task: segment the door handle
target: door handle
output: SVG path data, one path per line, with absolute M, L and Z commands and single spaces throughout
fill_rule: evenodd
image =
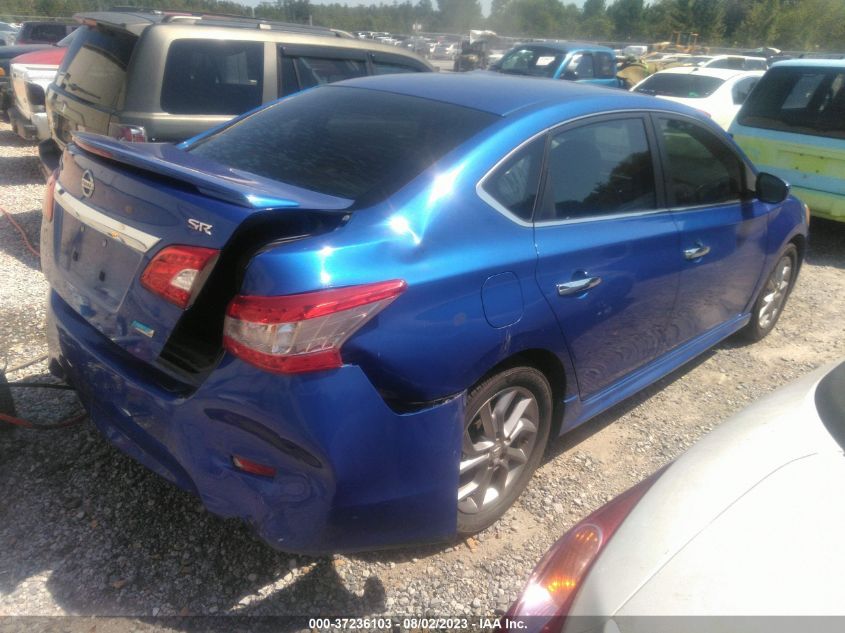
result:
M 711 251 L 710 247 L 704 245 L 699 242 L 694 247 L 690 248 L 684 250 L 684 255 L 687 260 L 693 260 L 698 259 L 706 255 Z
M 580 294 L 597 286 L 602 282 L 602 277 L 587 277 L 585 278 L 563 283 L 557 284 L 557 291 L 559 296 L 566 296 Z

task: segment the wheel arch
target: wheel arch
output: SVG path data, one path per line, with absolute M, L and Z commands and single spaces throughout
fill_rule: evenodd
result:
M 541 372 L 549 383 L 551 389 L 553 406 L 550 434 L 550 440 L 557 437 L 560 431 L 564 415 L 564 400 L 567 395 L 567 386 L 570 384 L 564 364 L 557 355 L 547 349 L 537 348 L 532 348 L 520 351 L 505 358 L 500 361 L 477 380 L 474 384 L 480 383 L 493 375 L 512 367 L 525 366 L 531 367 Z

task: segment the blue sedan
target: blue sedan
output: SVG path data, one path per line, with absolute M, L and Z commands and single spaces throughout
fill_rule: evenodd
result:
M 180 145 L 126 143 L 80 132 L 48 185 L 41 236 L 42 267 L 50 284 L 48 329 L 52 371 L 76 387 L 94 423 L 113 444 L 173 483 L 198 495 L 210 512 L 242 518 L 274 547 L 311 554 L 446 539 L 484 529 L 498 519 L 524 489 L 549 441 L 657 380 L 736 332 L 758 340 L 773 329 L 798 273 L 806 245 L 807 210 L 778 178 L 758 172 L 723 132 L 692 109 L 650 97 L 571 83 L 486 75 L 378 76 L 320 87 L 279 101 Z

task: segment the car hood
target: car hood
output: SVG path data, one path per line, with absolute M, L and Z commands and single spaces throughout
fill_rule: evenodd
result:
M 813 545 L 821 527 L 845 524 L 845 509 L 841 503 L 824 503 L 830 495 L 839 500 L 845 495 L 845 460 L 843 452 L 818 415 L 814 399 L 817 383 L 832 369 L 829 365 L 763 398 L 717 428 L 674 462 L 630 513 L 591 569 L 575 600 L 570 615 L 588 617 L 570 619 L 567 631 L 588 630 L 610 615 L 758 614 L 776 595 L 783 613 L 819 612 L 817 603 L 807 598 L 816 607 L 783 599 L 784 586 L 791 599 L 795 591 L 788 581 L 804 574 L 802 569 L 788 568 L 796 559 L 792 555 L 782 567 L 785 532 L 795 531 L 802 520 L 808 523 L 807 542 Z M 742 602 L 729 590 L 737 587 L 729 578 L 738 577 L 747 590 L 751 575 L 764 585 L 766 580 L 780 583 L 781 591 L 761 595 L 759 602 Z M 784 502 L 771 504 L 778 494 L 783 494 Z M 807 557 L 807 552 L 796 543 L 800 556 Z M 844 565 L 830 564 L 839 574 Z M 842 577 L 833 587 L 842 587 Z
M 55 66 L 57 68 L 61 63 L 67 51 L 67 47 L 53 47 L 46 49 L 38 50 L 14 57 L 11 62 L 15 64 Z
M 10 60 L 24 54 L 36 51 L 55 48 L 53 45 L 45 44 L 33 44 L 31 45 L 0 46 L 0 60 Z

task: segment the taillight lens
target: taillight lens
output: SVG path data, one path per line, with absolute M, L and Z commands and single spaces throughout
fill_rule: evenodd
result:
M 42 205 L 42 212 L 44 220 L 48 222 L 52 221 L 54 210 L 54 197 L 57 180 L 57 176 L 58 172 L 54 170 L 51 174 L 46 184 L 45 196 Z
M 584 579 L 598 555 L 630 512 L 665 470 L 665 467 L 612 500 L 575 525 L 556 542 L 536 567 L 526 587 L 517 601 L 508 611 L 507 617 L 515 621 L 520 620 L 525 625 L 519 629 L 524 632 L 540 631 L 549 632 L 562 630 L 565 618 Z
M 145 269 L 140 279 L 142 286 L 181 308 L 187 308 L 206 275 L 210 271 L 219 251 L 211 248 L 178 245 L 166 247 L 155 256 Z
M 116 125 L 116 138 L 128 142 L 146 142 L 147 138 L 145 128 L 141 126 L 127 125 Z
M 237 296 L 229 304 L 224 326 L 224 346 L 228 351 L 254 366 L 276 373 L 297 373 L 336 368 L 342 365 L 340 350 L 346 340 L 405 290 L 407 284 L 401 280 L 393 280 L 378 283 L 338 288 L 285 296 Z

